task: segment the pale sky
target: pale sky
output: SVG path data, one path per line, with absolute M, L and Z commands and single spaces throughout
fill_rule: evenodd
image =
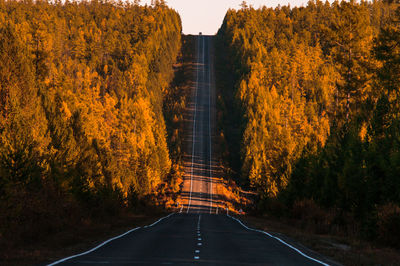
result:
M 166 0 L 168 6 L 174 9 L 180 14 L 183 26 L 183 34 L 197 34 L 201 32 L 204 34 L 211 35 L 216 34 L 221 25 L 227 10 L 230 8 L 238 9 L 243 0 Z M 247 4 L 257 8 L 261 6 L 276 7 L 279 3 L 281 6 L 289 4 L 291 7 L 305 5 L 307 4 L 308 0 L 247 0 Z M 140 4 L 150 4 L 151 0 L 142 0 Z

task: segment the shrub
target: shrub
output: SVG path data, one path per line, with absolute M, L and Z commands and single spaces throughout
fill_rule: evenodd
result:
M 388 203 L 377 208 L 377 236 L 379 241 L 383 244 L 389 245 L 395 247 L 400 247 L 400 207 L 393 203 Z
M 279 217 L 283 216 L 287 213 L 287 209 L 285 205 L 278 199 L 274 198 L 265 198 L 260 200 L 258 206 L 258 210 L 263 213 L 265 212 L 266 213 Z
M 313 200 L 309 199 L 299 200 L 295 201 L 291 210 L 291 216 L 299 221 L 302 227 L 306 227 L 316 233 L 325 233 L 329 232 L 332 218 L 329 212 L 324 210 L 316 204 Z

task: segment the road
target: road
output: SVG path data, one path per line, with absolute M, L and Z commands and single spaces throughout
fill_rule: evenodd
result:
M 249 228 L 240 221 L 220 209 L 218 215 L 216 206 L 220 203 L 213 187 L 214 174 L 217 173 L 212 148 L 215 125 L 215 85 L 213 73 L 212 47 L 213 39 L 209 36 L 199 36 L 197 40 L 197 62 L 194 77 L 193 97 L 191 106 L 192 114 L 191 135 L 188 140 L 191 148 L 187 160 L 185 182 L 183 188 L 183 202 L 180 209 L 148 226 L 133 229 L 125 234 L 111 239 L 88 251 L 56 262 L 50 265 L 96 265 L 100 264 L 121 265 L 143 265 L 178 264 L 189 265 L 193 264 L 214 265 L 327 265 L 317 254 L 264 232 Z
M 186 138 L 186 145 L 188 149 L 185 159 L 185 177 L 181 195 L 182 199 L 182 212 L 191 213 L 217 213 L 218 200 L 216 196 L 214 183 L 215 181 L 216 165 L 212 147 L 215 129 L 215 84 L 213 62 L 213 40 L 211 36 L 198 36 L 196 47 L 196 66 L 194 72 L 194 85 L 192 98 L 189 105 L 190 112 L 188 121 L 191 121 L 189 133 Z
M 227 215 L 175 213 L 152 226 L 140 228 L 120 238 L 116 239 L 97 249 L 87 254 L 73 258 L 60 263 L 57 265 L 97 265 L 101 264 L 122 265 L 154 265 L 169 264 L 174 265 L 178 264 L 187 265 L 193 264 L 212 265 L 322 265 L 307 258 L 280 242 L 261 233 L 248 230 L 235 220 Z

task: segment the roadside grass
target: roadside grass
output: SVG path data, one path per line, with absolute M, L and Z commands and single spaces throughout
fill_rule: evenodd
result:
M 225 212 L 227 207 L 230 213 L 241 214 L 245 214 L 244 210 L 248 208 L 251 203 L 251 200 L 245 196 L 246 192 L 241 189 L 233 180 L 224 178 L 213 178 L 217 181 L 214 184 L 216 193 L 215 197 L 216 197 L 218 201 L 217 205 L 219 209 L 223 210 Z M 245 209 L 240 212 L 241 209 Z
M 96 220 L 87 218 L 81 221 L 81 223 L 66 227 L 53 234 L 43 235 L 35 242 L 9 242 L 0 244 L 0 257 L 1 265 L 42 265 L 50 263 L 62 258 L 81 253 L 90 249 L 110 238 L 121 234 L 133 228 L 145 225 L 150 224 L 162 216 L 167 214 L 159 212 L 144 214 L 135 214 L 128 212 L 124 212 L 117 216 L 111 217 L 105 217 Z
M 344 265 L 400 265 L 400 251 L 392 248 L 383 247 L 371 242 L 361 240 L 356 238 L 343 235 L 318 234 L 308 228 L 300 227 L 300 221 L 293 219 L 263 215 L 265 216 L 244 216 L 238 217 L 244 222 L 254 228 L 277 234 L 282 234 L 307 247 Z

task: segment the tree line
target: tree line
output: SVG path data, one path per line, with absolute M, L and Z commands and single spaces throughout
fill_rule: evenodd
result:
M 313 208 L 328 213 L 323 218 L 313 217 L 330 230 L 339 226 L 348 231 L 350 222 L 356 229 L 356 233 L 394 245 L 398 245 L 400 218 L 400 141 L 399 76 L 400 9 L 395 1 L 352 1 L 330 2 L 310 1 L 306 6 L 292 8 L 288 6 L 254 9 L 243 2 L 241 9 L 228 11 L 217 37 L 219 44 L 228 55 L 236 86 L 223 88 L 224 93 L 234 94 L 235 105 L 242 115 L 240 139 L 241 143 L 240 164 L 241 176 L 259 192 L 261 210 L 271 209 L 271 202 L 280 202 L 279 208 L 274 211 L 280 214 L 286 210 L 310 212 Z
M 105 209 L 112 212 L 121 206 L 134 205 L 139 199 L 155 193 L 160 185 L 169 181 L 171 165 L 163 111 L 163 99 L 174 74 L 173 67 L 181 47 L 181 23 L 179 15 L 162 1 L 156 1 L 150 6 L 141 6 L 136 3 L 105 1 L 8 1 L 0 0 L 0 190 L 1 234 L 14 231 L 9 228 L 31 223 L 26 229 L 34 231 L 35 224 L 51 224 L 48 213 L 55 212 L 51 216 L 65 217 L 70 209 L 86 206 L 89 213 L 100 212 Z

